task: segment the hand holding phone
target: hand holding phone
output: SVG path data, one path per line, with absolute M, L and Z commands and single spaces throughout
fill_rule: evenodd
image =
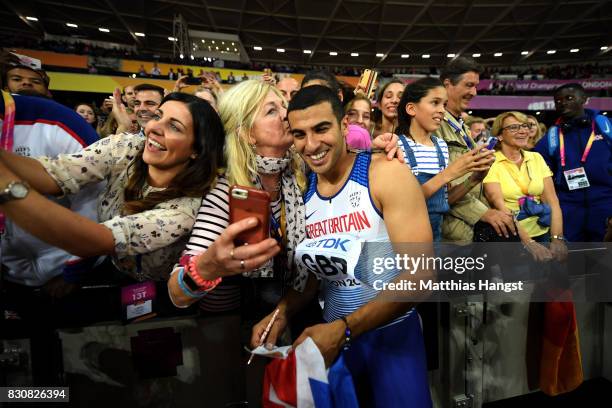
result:
M 200 85 L 202 82 L 202 78 L 200 77 L 190 77 L 188 76 L 184 82 L 185 84 L 190 85 Z
M 235 185 L 230 188 L 229 196 L 230 212 L 230 224 L 234 223 L 249 217 L 254 217 L 258 219 L 258 224 L 254 227 L 248 230 L 241 232 L 235 239 L 235 245 L 238 246 L 246 244 L 255 244 L 269 238 L 270 234 L 270 195 L 265 191 L 249 187 Z
M 370 98 L 373 91 L 375 87 L 378 73 L 375 70 L 365 69 L 362 74 L 359 81 L 357 86 L 354 92 L 356 94 L 363 92 L 366 97 Z
M 496 145 L 498 142 L 498 138 L 494 137 L 491 137 L 488 144 L 486 148 L 488 150 L 493 150 Z
M 487 171 L 495 160 L 495 157 L 492 151 L 486 150 L 482 147 L 477 147 L 455 158 L 443 171 L 447 173 L 450 181 L 457 179 L 468 173 L 480 172 Z

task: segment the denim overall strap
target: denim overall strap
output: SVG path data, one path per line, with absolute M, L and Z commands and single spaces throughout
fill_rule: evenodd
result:
M 446 168 L 446 164 L 444 156 L 442 151 L 437 140 L 437 138 L 432 135 L 431 138 L 432 142 L 436 148 L 438 159 L 440 170 L 441 171 Z
M 400 134 L 399 139 L 402 144 L 410 166 L 413 171 L 413 174 L 418 175 L 418 170 L 416 170 L 417 166 L 417 162 L 412 149 L 409 145 L 407 140 L 405 136 Z
M 426 200 L 434 241 L 438 242 L 441 241 L 441 234 L 442 217 L 449 209 L 447 198 L 446 186 L 436 192 Z M 400 140 L 403 145 L 407 159 L 416 178 L 421 185 L 425 183 L 436 175 L 417 171 L 418 165 L 413 151 L 404 135 L 400 135 Z M 440 170 L 441 171 L 446 167 L 446 163 L 441 148 L 433 136 L 431 138 L 436 148 Z

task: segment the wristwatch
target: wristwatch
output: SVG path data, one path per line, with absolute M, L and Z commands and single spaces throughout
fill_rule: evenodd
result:
M 20 181 L 12 181 L 2 190 L 0 190 L 0 205 L 16 199 L 22 199 L 26 197 L 29 192 L 29 186 L 26 182 Z
M 564 236 L 560 235 L 552 235 L 551 239 L 555 239 L 567 242 L 566 238 Z

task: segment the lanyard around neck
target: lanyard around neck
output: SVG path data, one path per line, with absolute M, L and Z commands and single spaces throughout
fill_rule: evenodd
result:
M 595 139 L 595 125 L 593 120 L 591 123 L 591 133 L 581 158 L 581 163 L 585 163 L 592 147 L 593 143 Z M 566 163 L 565 144 L 564 139 L 564 135 L 561 126 L 559 126 L 559 142 L 561 165 L 563 167 L 565 167 Z
M 14 128 L 15 116 L 16 108 L 14 99 L 9 92 L 1 91 L 4 103 L 4 117 L 2 125 L 2 132 L 0 138 L 0 149 L 10 152 L 13 152 L 14 138 Z M 0 233 L 4 232 L 6 222 L 4 213 L 0 213 Z
M 0 148 L 7 151 L 12 152 L 14 143 L 14 137 L 15 107 L 15 102 L 12 96 L 8 92 L 2 91 L 2 95 L 4 103 L 4 118 L 2 126 L 2 131 L 0 139 Z
M 453 122 L 456 120 L 453 116 L 453 120 L 449 119 L 448 115 L 445 115 L 444 118 L 445 122 L 449 124 L 457 135 L 461 136 L 469 149 L 473 149 L 475 147 L 472 141 L 463 128 L 465 122 L 461 118 L 458 120 L 458 124 Z

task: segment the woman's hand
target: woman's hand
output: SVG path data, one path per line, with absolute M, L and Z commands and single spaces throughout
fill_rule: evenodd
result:
M 448 167 L 443 171 L 448 173 L 449 182 L 471 172 L 476 172 L 479 176 L 487 172 L 495 160 L 494 151 L 489 150 L 478 147 L 460 156 L 450 163 Z
M 267 336 L 263 341 L 267 348 L 272 348 L 277 342 L 278 338 L 282 335 L 288 324 L 288 319 L 282 308 L 281 308 Z M 252 335 L 250 343 L 252 349 L 253 349 L 262 345 L 261 338 L 267 327 L 274 313 L 272 312 L 255 325 L 252 330 Z
M 229 225 L 208 249 L 197 258 L 197 269 L 204 280 L 213 280 L 219 277 L 230 276 L 253 270 L 261 266 L 280 252 L 280 247 L 275 239 L 269 238 L 255 244 L 236 247 L 234 244 L 236 237 L 242 232 L 248 230 L 257 226 L 258 222 L 257 218 L 250 217 Z
M 532 240 L 524 243 L 525 248 L 530 252 L 536 262 L 547 262 L 553 259 L 553 255 L 551 251 L 543 245 L 537 242 Z
M 214 74 L 210 72 L 204 72 L 200 77 L 202 80 L 202 86 L 206 88 L 210 89 L 215 92 L 219 96 L 223 93 L 223 89 L 217 80 Z
M 276 85 L 276 81 L 273 74 L 268 74 L 267 72 L 263 72 L 265 73 L 262 76 L 262 81 L 269 84 L 269 85 L 274 86 Z
M 330 367 L 336 358 L 343 344 L 345 336 L 345 323 L 341 320 L 337 320 L 330 323 L 319 324 L 306 328 L 294 343 L 293 350 L 309 336 L 316 344 L 324 359 L 326 367 Z
M 395 134 L 391 133 L 384 133 L 379 135 L 372 140 L 372 149 L 382 149 L 386 152 L 388 160 L 392 160 L 396 157 L 401 163 L 405 163 L 404 156 L 402 150 L 398 146 L 399 137 Z
M 182 92 L 182 88 L 183 89 L 190 86 L 190 85 L 186 83 L 186 82 L 189 77 L 188 75 L 181 75 L 176 81 L 173 90 L 173 92 Z
M 550 250 L 554 259 L 557 261 L 562 262 L 566 260 L 568 252 L 567 247 L 564 241 L 557 239 L 553 238 L 550 244 Z

